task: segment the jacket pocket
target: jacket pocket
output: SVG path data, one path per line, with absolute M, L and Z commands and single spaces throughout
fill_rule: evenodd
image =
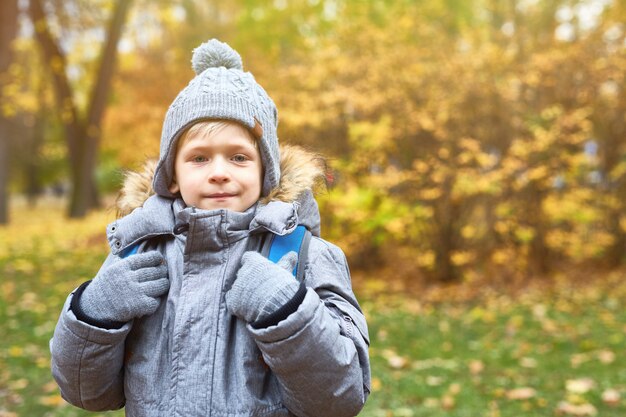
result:
M 331 301 L 325 301 L 325 305 L 329 308 L 332 314 L 339 319 L 341 330 L 343 335 L 348 337 L 353 340 L 355 340 L 358 330 L 358 335 L 360 335 L 368 346 L 370 345 L 370 341 L 366 323 L 361 313 L 357 312 L 359 318 L 363 318 L 363 320 L 355 320 L 348 310 L 347 308 L 343 308 Z
M 354 343 L 363 377 L 363 387 L 366 399 L 371 391 L 371 374 L 368 350 L 370 343 L 367 327 L 364 316 L 350 305 L 346 304 L 346 307 L 342 308 L 343 304 L 339 304 L 328 300 L 324 303 L 334 317 L 338 318 L 341 330 L 341 334 L 347 337 Z M 352 308 L 355 311 L 349 312 Z

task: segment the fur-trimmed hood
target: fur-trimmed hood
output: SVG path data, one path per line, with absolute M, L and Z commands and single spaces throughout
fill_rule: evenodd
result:
M 327 165 L 325 158 L 318 154 L 306 150 L 299 146 L 284 145 L 280 146 L 280 164 L 281 176 L 279 186 L 271 191 L 269 195 L 261 199 L 261 204 L 266 205 L 274 200 L 288 203 L 299 202 L 299 217 L 304 218 L 313 216 L 318 218 L 316 228 L 319 228 L 319 211 L 313 195 L 317 190 L 325 188 L 326 182 Z M 135 209 L 142 206 L 149 197 L 155 194 L 152 184 L 157 160 L 148 160 L 141 171 L 128 171 L 125 175 L 124 181 L 116 202 L 116 209 L 118 218 L 128 215 Z

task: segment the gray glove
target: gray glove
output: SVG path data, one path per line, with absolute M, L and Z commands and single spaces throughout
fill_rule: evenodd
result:
M 130 256 L 100 271 L 90 284 L 86 287 L 80 299 L 80 307 L 86 315 L 96 320 L 104 320 L 122 322 L 126 322 L 138 317 L 155 313 L 160 303 L 159 297 L 167 292 L 169 288 L 169 281 L 167 277 L 167 268 L 163 256 L 157 250 Z
M 301 286 L 291 273 L 297 262 L 297 253 L 292 251 L 283 256 L 276 264 L 254 251 L 247 251 L 242 258 L 242 265 L 238 272 L 237 277 L 232 287 L 226 294 L 226 306 L 232 314 L 250 323 L 263 319 L 275 312 L 293 298 Z

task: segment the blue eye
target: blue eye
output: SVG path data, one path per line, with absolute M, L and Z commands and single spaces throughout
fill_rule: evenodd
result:
M 243 163 L 241 162 L 245 162 L 249 159 L 244 155 L 239 154 L 234 156 L 233 157 L 232 159 L 236 162 Z

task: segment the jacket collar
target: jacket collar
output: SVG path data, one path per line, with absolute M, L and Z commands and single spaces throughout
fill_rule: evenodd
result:
M 236 212 L 224 209 L 210 210 L 205 210 L 194 207 L 186 207 L 181 199 L 177 199 L 173 205 L 173 214 L 176 224 L 175 228 L 181 228 L 195 234 L 197 229 L 202 236 L 202 239 L 207 239 L 207 243 L 214 239 L 225 238 L 230 242 L 235 242 L 244 238 L 249 234 L 249 227 L 257 211 L 257 204 L 254 205 L 243 212 Z M 174 233 L 178 233 L 175 229 Z
M 107 238 L 113 254 L 116 255 L 131 246 L 147 238 L 172 234 L 175 226 L 175 222 L 172 213 L 172 206 L 174 200 L 155 195 L 153 195 L 145 201 L 143 205 L 137 208 L 130 214 L 108 225 L 107 230 Z

